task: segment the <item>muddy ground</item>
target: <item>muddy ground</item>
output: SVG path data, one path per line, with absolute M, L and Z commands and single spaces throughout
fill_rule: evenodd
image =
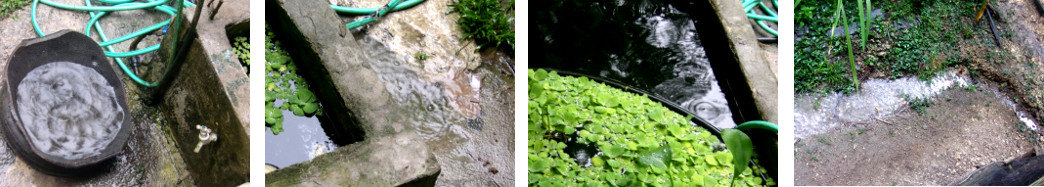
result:
M 1041 125 L 1042 108 L 1044 100 L 1044 65 L 1044 51 L 1041 46 L 1044 41 L 1044 7 L 1038 7 L 1033 0 L 1001 0 L 990 2 L 996 13 L 997 28 L 1003 44 L 999 47 L 994 44 L 992 34 L 975 35 L 960 41 L 959 57 L 962 63 L 946 69 L 971 78 L 978 91 L 961 88 L 951 88 L 927 99 L 935 103 L 926 108 L 922 114 L 910 109 L 909 102 L 903 102 L 898 112 L 852 121 L 837 121 L 840 125 L 824 132 L 797 139 L 795 146 L 795 185 L 951 185 L 978 168 L 993 162 L 1002 161 L 1032 151 L 1036 147 L 1040 147 L 1038 131 L 1028 129 L 1017 115 L 1014 109 L 1026 111 L 1029 120 Z M 821 96 L 803 95 L 797 98 L 795 108 L 819 107 L 815 100 Z M 861 80 L 888 78 L 888 72 L 880 72 L 864 67 L 860 73 Z M 872 58 L 888 48 L 869 50 L 858 58 Z M 989 24 L 984 18 L 977 23 L 970 17 L 961 20 L 973 24 Z M 869 44 L 873 46 L 889 46 L 885 44 Z M 936 58 L 945 59 L 950 57 L 941 56 Z
M 795 185 L 948 185 L 957 181 L 966 174 L 992 162 L 999 161 L 1031 151 L 1036 145 L 1034 137 L 1019 120 L 1012 108 L 993 92 L 983 89 L 979 91 L 955 88 L 943 92 L 932 99 L 935 104 L 926 108 L 923 115 L 907 107 L 889 117 L 872 118 L 868 120 L 847 122 L 829 132 L 798 139 L 795 148 Z

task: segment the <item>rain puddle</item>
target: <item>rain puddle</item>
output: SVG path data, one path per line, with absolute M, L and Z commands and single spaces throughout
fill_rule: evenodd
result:
M 536 9 L 549 10 L 534 13 L 535 34 L 538 39 L 533 48 L 535 54 L 545 54 L 535 58 L 531 63 L 533 68 L 552 68 L 612 79 L 661 96 L 720 128 L 730 128 L 737 125 L 732 119 L 728 104 L 716 80 L 694 24 L 689 15 L 676 9 L 667 2 L 652 0 L 633 1 L 601 0 L 590 3 L 558 2 L 537 5 Z
M 906 99 L 924 99 L 933 97 L 948 89 L 958 88 L 979 87 L 976 89 L 986 89 L 995 96 L 1001 99 L 1006 106 L 1016 113 L 1025 126 L 1030 129 L 1037 129 L 1036 125 L 1026 112 L 1020 109 L 1011 99 L 995 89 L 975 86 L 969 78 L 952 71 L 940 73 L 928 81 L 920 80 L 915 77 L 905 77 L 893 80 L 881 79 L 871 79 L 862 83 L 860 92 L 847 95 L 839 93 L 828 94 L 824 96 L 814 95 L 801 95 L 796 98 L 796 104 L 794 110 L 795 138 L 800 139 L 810 136 L 827 132 L 844 124 L 863 121 L 884 119 L 892 116 L 903 109 L 910 102 Z

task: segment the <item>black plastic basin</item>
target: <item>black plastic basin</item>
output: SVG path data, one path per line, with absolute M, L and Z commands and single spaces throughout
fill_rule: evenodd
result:
M 0 128 L 9 147 L 29 165 L 44 173 L 60 176 L 82 176 L 96 174 L 116 155 L 120 153 L 127 142 L 134 125 L 130 119 L 123 85 L 114 69 L 98 44 L 90 38 L 80 33 L 67 30 L 62 30 L 45 37 L 23 40 L 13 54 L 8 64 L 0 98 L 0 117 L 2 121 Z

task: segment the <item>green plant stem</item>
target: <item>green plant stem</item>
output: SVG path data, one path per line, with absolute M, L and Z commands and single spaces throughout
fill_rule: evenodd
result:
M 850 62 L 851 67 L 851 71 L 853 83 L 856 91 L 858 91 L 860 86 L 859 81 L 857 75 L 857 68 L 855 63 L 854 60 L 853 48 L 851 40 L 851 35 L 848 34 L 849 31 L 847 19 L 844 12 L 841 13 L 843 22 L 845 29 L 845 36 L 848 48 L 848 58 Z

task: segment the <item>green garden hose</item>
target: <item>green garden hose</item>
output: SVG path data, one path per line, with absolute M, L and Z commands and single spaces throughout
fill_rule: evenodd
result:
M 767 130 L 771 131 L 775 133 L 778 133 L 778 126 L 772 123 L 765 121 L 756 120 L 752 121 L 748 121 L 741 124 L 737 126 L 736 127 L 737 130 L 744 131 L 751 129 L 760 129 Z
M 329 5 L 338 13 L 350 14 L 359 15 L 371 15 L 370 17 L 358 20 L 345 25 L 349 29 L 353 29 L 364 25 L 370 23 L 392 11 L 397 11 L 409 8 L 424 1 L 425 0 L 408 0 L 404 1 L 400 0 L 393 0 L 385 6 L 381 7 L 371 8 L 362 8 L 346 7 L 335 5 Z
M 160 44 L 158 44 L 138 50 L 126 52 L 116 52 L 112 45 L 132 39 L 155 31 L 169 25 L 171 20 L 167 20 L 129 34 L 117 38 L 109 41 L 101 26 L 97 23 L 99 19 L 110 12 L 117 11 L 135 10 L 144 9 L 154 9 L 168 14 L 176 18 L 180 13 L 180 9 L 186 6 L 196 6 L 193 3 L 183 0 L 178 4 L 178 8 L 174 8 L 164 4 L 172 0 L 152 0 L 144 3 L 131 0 L 94 0 L 102 3 L 113 4 L 112 6 L 91 6 L 91 0 L 85 0 L 85 6 L 71 5 L 63 4 L 47 0 L 34 0 L 31 9 L 31 19 L 32 25 L 37 34 L 41 37 L 45 36 L 42 30 L 39 26 L 36 16 L 36 9 L 39 3 L 43 3 L 50 6 L 63 9 L 82 11 L 87 11 L 91 16 L 84 33 L 88 36 L 90 36 L 92 25 L 98 33 L 101 39 L 99 46 L 107 48 L 106 55 L 114 58 L 120 68 L 133 80 L 137 83 L 149 87 L 153 87 L 157 84 L 145 81 L 132 72 L 123 61 L 122 58 L 135 56 L 154 51 L 160 48 Z M 179 28 L 175 24 L 175 31 Z
M 778 15 L 768 6 L 761 0 L 741 0 L 741 2 L 748 18 L 754 19 L 757 24 L 764 30 L 776 36 L 778 36 L 777 30 L 772 28 L 763 22 L 765 21 L 769 21 L 778 23 Z M 754 7 L 760 7 L 762 11 L 768 15 L 761 15 L 755 12 Z M 773 7 L 778 7 L 778 0 L 772 0 Z

